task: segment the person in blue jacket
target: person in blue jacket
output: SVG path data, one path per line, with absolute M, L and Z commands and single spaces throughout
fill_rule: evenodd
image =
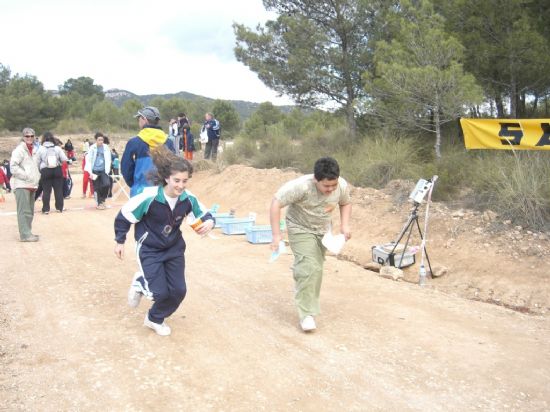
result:
M 218 147 L 221 135 L 221 129 L 219 121 L 215 119 L 213 113 L 205 113 L 205 121 L 203 125 L 203 130 L 206 130 L 208 139 L 205 145 L 204 158 L 209 159 L 216 160 L 217 156 Z
M 140 271 L 136 273 L 128 294 L 128 302 L 130 306 L 137 307 L 143 295 L 154 301 L 144 320 L 144 325 L 152 329 L 161 336 L 170 335 L 172 329 L 163 321 L 177 310 L 186 295 L 185 268 L 185 254 L 186 246 L 180 227 L 185 218 L 190 215 L 198 226 L 192 225 L 199 235 L 206 235 L 214 226 L 215 222 L 212 216 L 191 192 L 186 190 L 187 184 L 192 175 L 192 165 L 185 159 L 177 156 L 162 146 L 151 152 L 156 169 L 156 180 L 160 185 L 145 188 L 141 193 L 131 198 L 121 209 L 115 219 L 114 226 L 116 243 L 114 253 L 121 260 L 124 255 L 124 244 L 131 225 L 135 224 L 136 253 Z
M 160 119 L 160 115 L 159 110 L 155 107 L 149 106 L 140 109 L 134 117 L 138 118 L 140 130 L 137 136 L 130 139 L 127 143 L 122 156 L 120 165 L 122 174 L 125 181 L 130 188 L 130 196 L 134 196 L 142 192 L 145 187 L 151 186 L 151 182 L 148 181 L 148 174 L 153 166 L 150 154 L 150 150 L 162 145 L 164 145 L 170 150 L 175 152 L 174 145 L 159 125 Z

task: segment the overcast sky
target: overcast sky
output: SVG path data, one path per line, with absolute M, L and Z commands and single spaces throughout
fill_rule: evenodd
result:
M 47 89 L 56 89 L 68 79 L 83 76 L 91 77 L 106 90 L 113 88 L 124 89 L 140 95 L 173 93 L 185 91 L 213 98 L 259 102 L 271 101 L 275 104 L 289 104 L 290 99 L 278 98 L 275 92 L 265 87 L 256 75 L 234 57 L 233 48 L 235 44 L 232 23 L 237 22 L 252 27 L 276 17 L 265 10 L 261 0 L 203 0 L 199 1 L 167 0 L 98 0 L 91 1 L 35 0 L 0 0 L 0 63 L 11 68 L 12 73 L 35 75 Z

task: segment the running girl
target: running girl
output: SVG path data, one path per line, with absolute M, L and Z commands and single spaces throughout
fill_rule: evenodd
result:
M 177 156 L 162 146 L 150 152 L 156 167 L 155 186 L 145 188 L 143 192 L 131 198 L 122 208 L 115 219 L 114 227 L 116 245 L 113 253 L 122 260 L 124 253 L 124 242 L 131 225 L 135 223 L 136 252 L 140 271 L 136 273 L 128 294 L 128 301 L 131 307 L 137 307 L 143 295 L 155 301 L 145 317 L 144 325 L 152 329 L 158 334 L 164 336 L 170 335 L 172 329 L 163 321 L 176 311 L 186 295 L 185 268 L 184 252 L 187 247 L 179 229 L 186 216 L 192 214 L 201 220 L 202 224 L 195 229 L 199 235 L 206 235 L 214 226 L 214 219 L 199 202 L 196 197 L 186 190 L 186 186 L 192 175 L 192 166 L 187 160 Z

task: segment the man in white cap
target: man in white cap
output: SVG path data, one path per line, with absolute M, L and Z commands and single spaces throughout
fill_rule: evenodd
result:
M 33 144 L 35 136 L 35 131 L 28 127 L 23 130 L 23 135 L 21 143 L 13 150 L 10 162 L 10 167 L 12 175 L 11 182 L 12 188 L 15 194 L 17 209 L 17 214 L 20 239 L 23 242 L 35 242 L 39 240 L 38 236 L 33 234 L 31 230 L 34 213 L 35 192 L 36 192 L 40 178 L 40 173 L 37 164 L 37 154 Z
M 160 119 L 160 115 L 159 111 L 156 107 L 148 106 L 139 110 L 134 117 L 138 119 L 140 130 L 137 136 L 130 139 L 127 143 L 121 159 L 121 172 L 125 181 L 130 188 L 130 197 L 142 192 L 145 187 L 153 185 L 148 180 L 149 171 L 154 167 L 149 153 L 151 149 L 164 144 L 169 150 L 174 151 L 174 145 L 159 125 Z

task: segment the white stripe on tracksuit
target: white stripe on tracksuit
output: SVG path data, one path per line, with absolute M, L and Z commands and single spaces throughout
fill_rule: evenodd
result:
M 142 235 L 142 237 L 136 242 L 136 255 L 138 264 L 140 271 L 135 273 L 132 283 L 132 287 L 136 289 L 140 292 L 147 298 L 151 300 L 153 299 L 153 293 L 149 289 L 148 282 L 144 275 L 139 253 L 143 243 L 148 235 L 148 231 Z M 144 279 L 143 284 L 137 280 L 141 277 Z

